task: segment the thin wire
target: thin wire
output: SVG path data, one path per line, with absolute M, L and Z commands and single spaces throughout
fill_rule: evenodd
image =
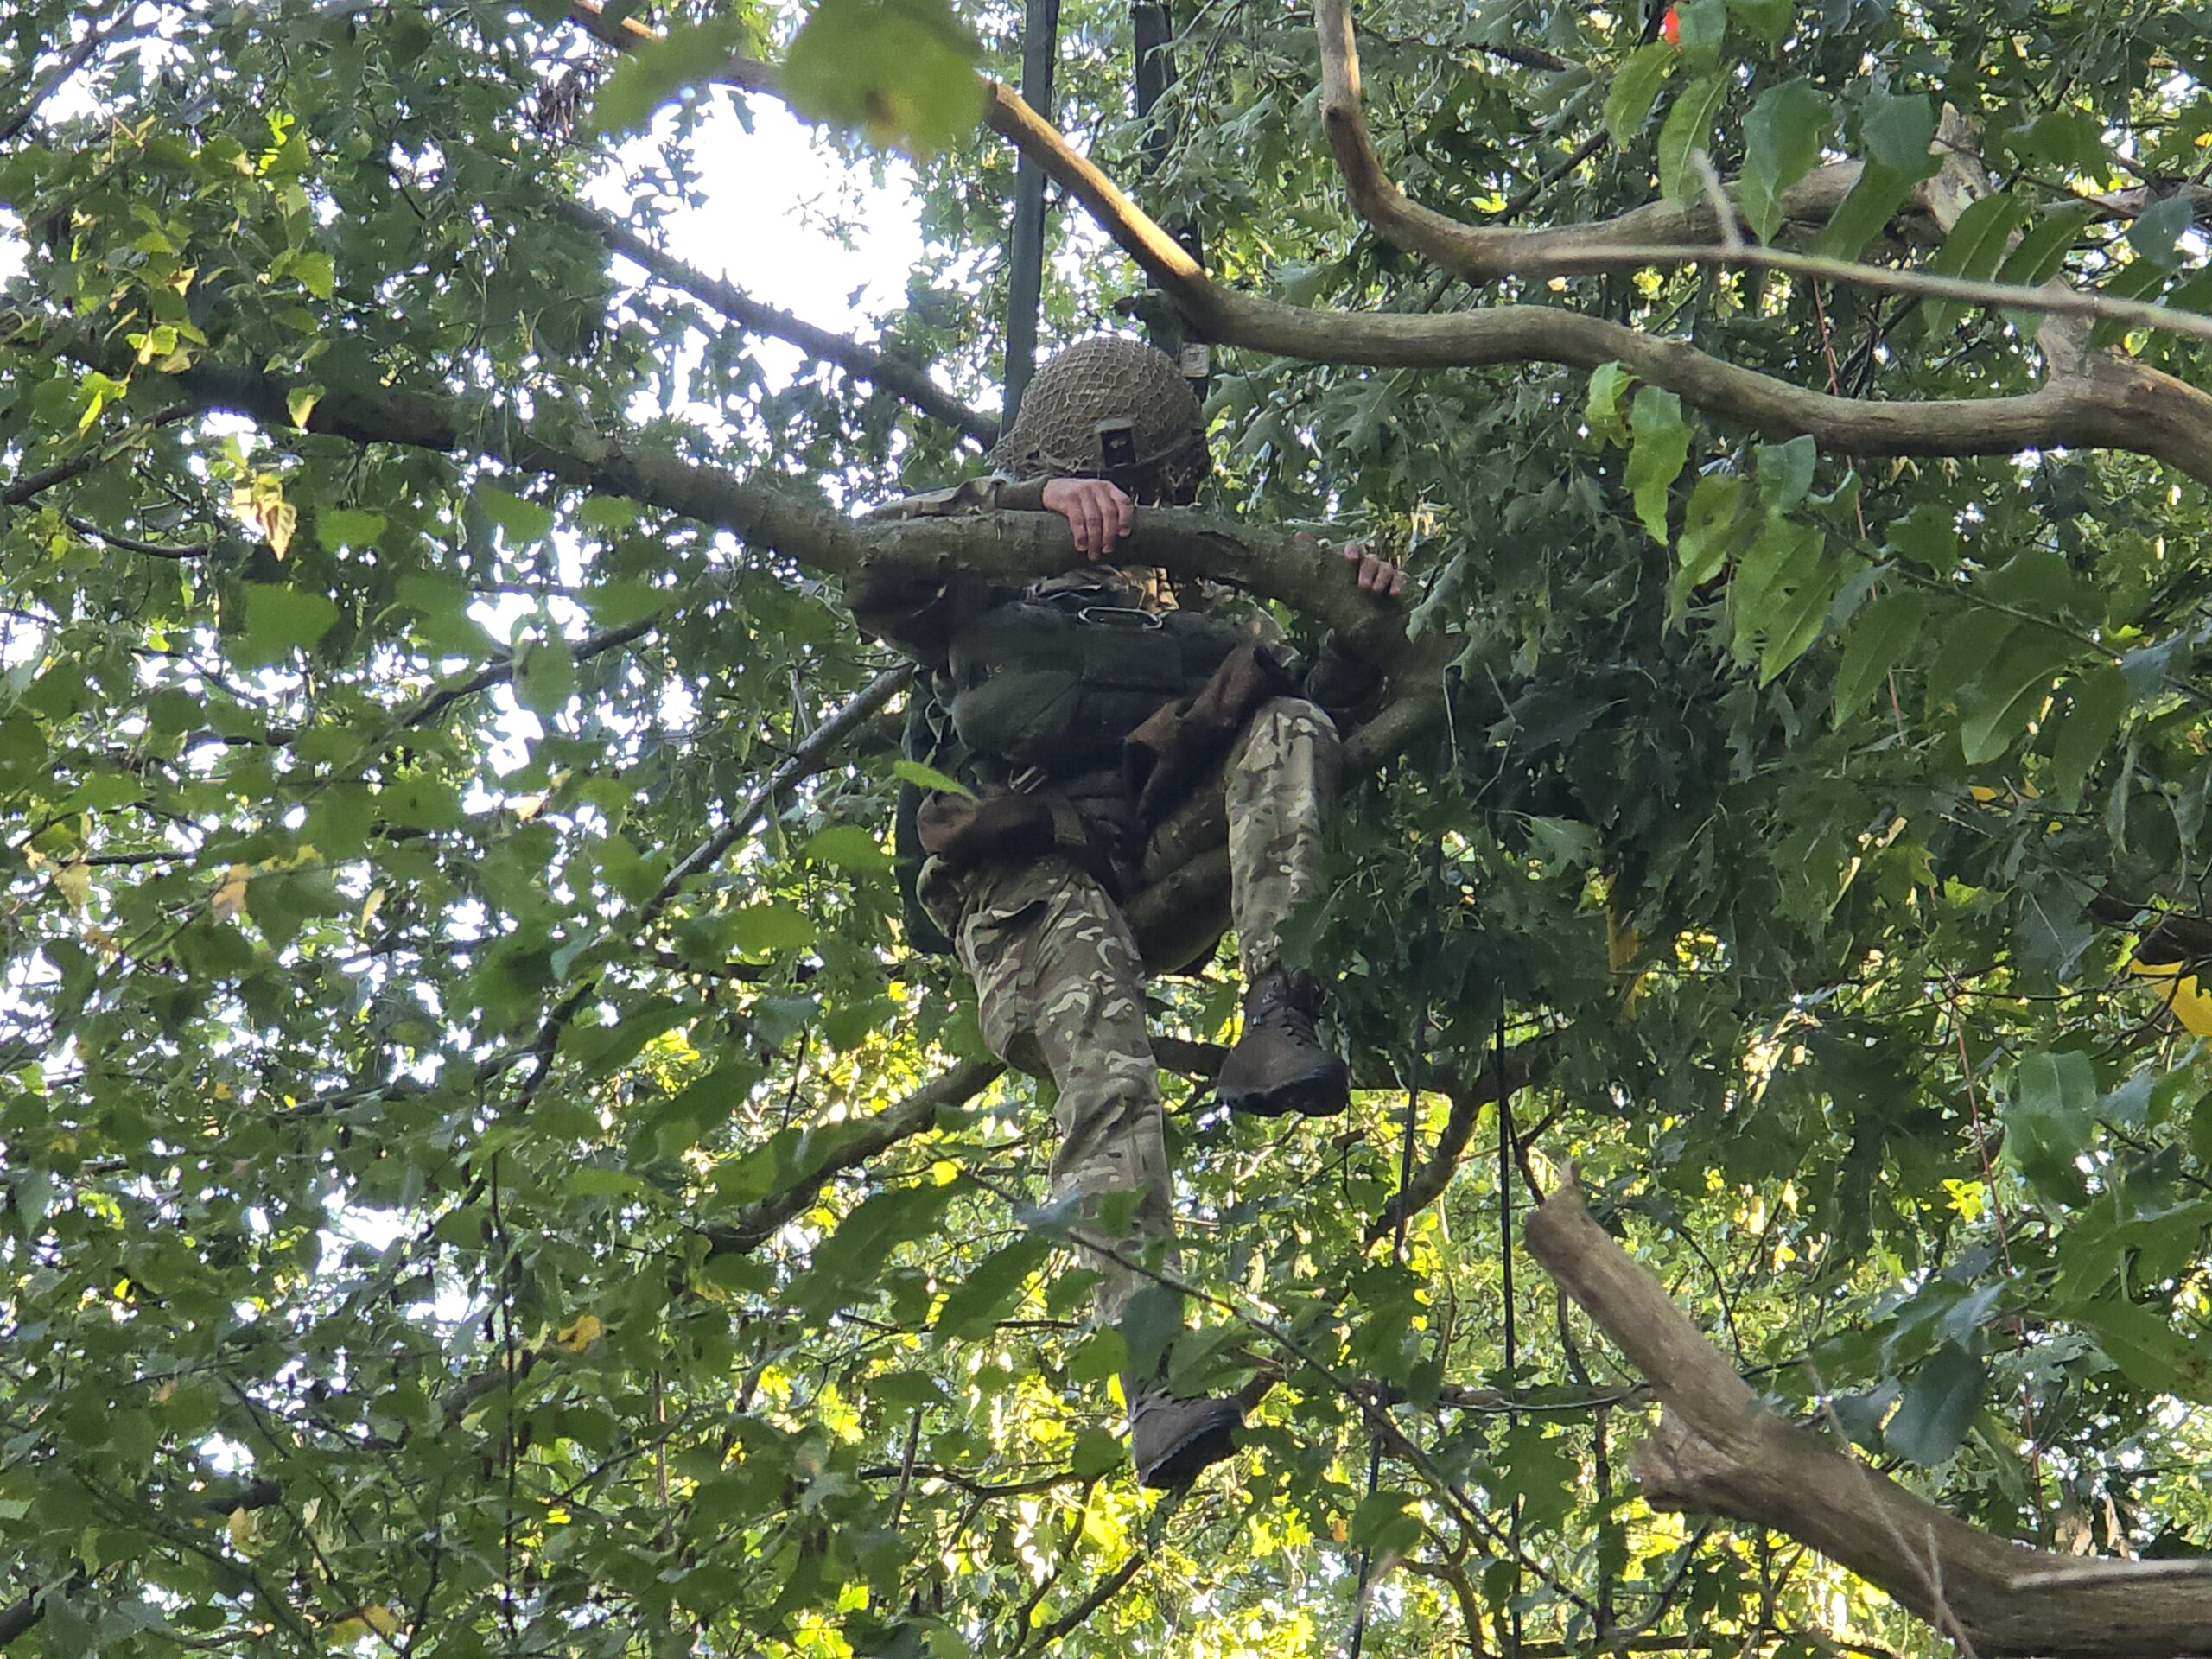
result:
M 1424 1041 L 1429 1020 L 1427 963 L 1424 961 L 1417 975 L 1418 990 L 1408 1047 L 1408 1088 L 1402 1125 L 1398 1190 L 1400 1196 L 1393 1232 L 1392 1265 L 1402 1267 L 1411 1206 L 1403 1201 L 1412 1174 Z M 1368 1601 L 1373 1563 L 1371 1545 L 1362 1545 L 1355 1596 L 1354 1620 L 1347 1646 L 1347 1659 L 1359 1659 L 1366 1628 Z M 1380 1434 L 1372 1435 L 1365 1495 L 1370 1500 L 1377 1492 L 1383 1445 Z M 1426 943 L 1433 947 L 1435 936 L 1435 907 L 1430 906 Z
M 1506 1020 L 1502 988 L 1495 1033 L 1493 1060 L 1498 1129 L 1498 1161 L 1497 1176 L 1503 1305 L 1503 1382 L 1508 1401 L 1513 1400 L 1517 1388 L 1517 1349 L 1512 1243 L 1512 1179 L 1516 1164 L 1514 1128 L 1505 1069 Z M 1522 1500 L 1516 1484 L 1510 1503 L 1509 1534 L 1514 1566 L 1509 1599 L 1510 1656 L 1520 1659 L 1523 1624 L 1520 1607 Z M 1510 1406 L 1506 1414 L 1509 1439 L 1519 1425 L 1520 1414 Z

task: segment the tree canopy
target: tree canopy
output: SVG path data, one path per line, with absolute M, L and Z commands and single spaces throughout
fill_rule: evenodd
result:
M 2212 1116 L 2208 707 L 2212 47 L 2184 9 L 2139 0 L 1701 0 L 1618 12 L 1528 1 L 1179 4 L 1167 92 L 1135 115 L 1128 10 L 1067 3 L 1053 106 L 1015 97 L 1020 9 L 965 0 L 617 5 L 20 0 L 0 22 L 0 198 L 16 242 L 0 358 L 0 1647 L 14 1654 L 1227 1655 L 1722 1651 L 1768 1656 L 2201 1652 L 2212 1541 Z M 1225 1122 L 1207 1101 L 1237 995 L 1230 959 L 1154 987 L 1191 1293 L 1178 1336 L 1167 1285 L 1096 1332 L 1046 1193 L 1048 1091 L 989 1058 L 957 965 L 909 946 L 889 854 L 906 669 L 853 630 L 840 584 L 873 565 L 1046 571 L 1072 556 L 1056 519 L 862 525 L 856 505 L 978 472 L 997 423 L 1016 154 L 1052 180 L 1046 340 L 1112 327 L 1210 344 L 1217 486 L 1204 512 L 1145 514 L 1134 550 L 1357 636 L 1391 678 L 1353 749 L 1330 892 L 1289 944 L 1328 976 L 1359 1092 L 1338 1125 Z M 849 337 L 671 255 L 669 216 L 715 207 L 709 116 L 776 99 L 814 120 L 852 195 L 819 226 L 731 222 L 733 239 L 831 235 L 903 151 L 924 240 L 902 303 Z M 1254 1402 L 1245 1449 L 1184 1496 L 1140 1493 L 1127 1471 L 1116 1374 L 1170 1340 L 1174 1376 Z M 1364 602 L 1295 531 L 1375 539 L 1416 576 L 1402 610 Z M 1219 867 L 1139 910 L 1166 928 Z

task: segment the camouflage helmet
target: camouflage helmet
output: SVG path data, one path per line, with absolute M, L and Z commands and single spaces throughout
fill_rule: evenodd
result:
M 1058 352 L 1040 368 L 1026 390 L 1014 419 L 992 452 L 994 465 L 1015 478 L 1092 477 L 1110 479 L 1145 501 L 1186 505 L 1211 470 L 1203 412 L 1190 384 L 1169 357 L 1139 340 L 1101 335 L 1081 340 Z

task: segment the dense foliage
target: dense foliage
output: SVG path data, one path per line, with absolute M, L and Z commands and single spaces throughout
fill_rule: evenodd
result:
M 787 38 L 795 17 L 639 14 L 677 41 L 626 70 L 556 6 L 18 3 L 0 22 L 0 195 L 22 239 L 0 387 L 0 1635 L 11 1653 L 1290 1654 L 1340 1645 L 1370 1549 L 1370 1652 L 1588 1650 L 1604 1635 L 1756 1652 L 1936 1651 L 1941 1639 L 1790 1541 L 1652 1513 L 1623 1470 L 1647 1406 L 1605 1344 L 1501 1238 L 1499 1211 L 1578 1169 L 1595 1205 L 1760 1384 L 1993 1530 L 2066 1548 L 2184 1555 L 2212 1548 L 2211 1088 L 2185 1027 L 2195 983 L 2130 969 L 2145 929 L 2205 910 L 2207 491 L 2122 449 L 1866 462 L 1713 418 L 1618 371 L 1370 371 L 1224 353 L 1212 393 L 1224 503 L 1249 518 L 1378 536 L 1413 563 L 1417 632 L 1450 642 L 1453 718 L 1344 809 L 1335 889 L 1296 944 L 1332 976 L 1364 1091 L 1340 1127 L 1221 1122 L 1193 1083 L 1170 1101 L 1195 1302 L 1185 1377 L 1274 1376 L 1244 1453 L 1178 1502 L 1137 1492 L 1116 1438 L 1122 1333 L 1084 1331 L 1085 1287 L 1027 1223 L 1052 1147 L 1038 1086 L 988 1074 L 957 969 L 906 949 L 887 852 L 897 702 L 831 745 L 816 729 L 884 666 L 814 574 L 662 510 L 495 462 L 525 419 L 760 474 L 840 505 L 977 469 L 976 447 L 891 396 L 824 366 L 772 384 L 746 331 L 610 253 L 562 204 L 618 167 L 639 232 L 715 191 L 692 157 L 715 54 Z M 1410 194 L 1473 220 L 1590 221 L 1698 186 L 1692 149 L 1770 196 L 1825 153 L 1870 161 L 1825 249 L 2202 304 L 2205 249 L 2188 215 L 2212 137 L 2202 33 L 2159 4 L 1707 0 L 1651 19 L 1534 1 L 1381 0 L 1359 17 L 1376 142 Z M 1058 116 L 1160 219 L 1195 223 L 1220 277 L 1303 302 L 1416 313 L 1485 305 L 1351 218 L 1316 125 L 1311 19 L 1277 4 L 1183 8 L 1165 162 L 1147 171 L 1120 9 L 1069 7 Z M 1530 282 L 1522 298 L 1618 318 L 1803 385 L 1884 400 L 1972 398 L 2036 385 L 2035 319 L 1807 283 L 1666 270 Z M 950 147 L 914 165 L 928 251 L 880 341 L 990 409 L 1014 163 L 952 104 Z M 215 412 L 175 376 L 211 363 L 287 377 L 297 424 L 336 391 L 392 386 L 465 396 L 455 449 L 366 444 Z M 847 44 L 815 80 L 873 120 L 918 63 L 925 97 L 886 130 L 928 134 L 963 48 L 925 7 L 827 3 Z M 1947 239 L 1904 207 L 1947 102 L 1978 133 L 1999 201 Z M 1462 1165 L 1393 1264 L 1385 1227 L 1409 1081 L 1419 1160 L 1455 1131 Z M 1134 273 L 1103 254 L 1052 266 L 1047 336 L 1121 324 Z M 1224 1039 L 1235 995 L 1227 962 L 1158 993 L 1163 1030 Z M 1482 1087 L 1502 1033 L 1516 1071 L 1522 1169 L 1502 1168 Z M 2202 384 L 2202 344 L 2116 333 L 2107 342 Z M 961 6 L 993 70 L 1011 73 L 1019 12 Z M 1366 1495 L 1373 1385 L 1409 1443 Z M 2212 931 L 2168 925 L 2158 961 L 2212 954 Z M 895 1105 L 958 1063 L 941 1111 Z

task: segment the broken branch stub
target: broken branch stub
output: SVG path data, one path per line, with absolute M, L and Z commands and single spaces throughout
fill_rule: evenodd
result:
M 2012 1654 L 2058 1659 L 2175 1659 L 2212 1652 L 2212 1576 L 2195 1565 L 2071 1557 L 2018 1545 L 1967 1523 L 1866 1465 L 1816 1433 L 1768 1410 L 1662 1287 L 1591 1215 L 1578 1190 L 1564 1186 L 1530 1214 L 1523 1235 L 1528 1249 L 1649 1381 L 1664 1409 L 1656 1430 L 1635 1452 L 1630 1467 L 1654 1507 L 1710 1513 L 1781 1531 L 1873 1584 L 1981 1659 Z

